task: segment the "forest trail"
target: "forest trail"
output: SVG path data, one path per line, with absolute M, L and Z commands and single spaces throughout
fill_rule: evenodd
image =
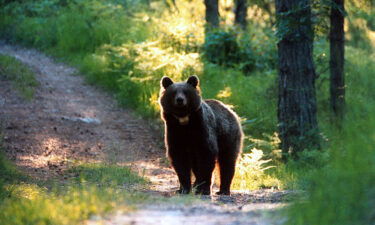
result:
M 161 136 L 151 129 L 149 124 L 135 115 L 131 110 L 118 107 L 115 99 L 101 90 L 86 83 L 82 76 L 78 76 L 78 71 L 35 50 L 0 43 L 0 54 L 13 56 L 30 67 L 34 72 L 39 83 L 33 100 L 28 102 L 20 98 L 7 81 L 0 81 L 0 121 L 4 121 L 4 143 L 7 156 L 20 168 L 29 175 L 41 180 L 45 180 L 49 178 L 66 179 L 64 171 L 76 161 L 87 162 L 103 162 L 129 166 L 151 181 L 150 189 L 146 192 L 156 195 L 171 197 L 178 186 L 177 178 L 165 159 Z M 260 190 L 249 192 L 234 192 L 230 197 L 213 196 L 200 198 L 199 202 L 192 204 L 155 203 L 140 207 L 138 211 L 128 214 L 119 213 L 103 218 L 89 220 L 87 224 L 171 224 L 175 225 L 184 224 L 239 224 L 256 224 L 260 225 L 271 224 L 282 224 L 281 220 L 269 219 L 275 210 L 285 205 L 282 200 L 290 191 Z

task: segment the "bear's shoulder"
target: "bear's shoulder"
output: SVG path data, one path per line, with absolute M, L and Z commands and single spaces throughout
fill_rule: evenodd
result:
M 239 119 L 237 115 L 230 107 L 226 105 L 222 102 L 218 100 L 210 99 L 204 101 L 210 107 L 212 111 L 219 123 L 225 121 L 233 122 L 237 123 L 238 120 L 239 122 Z
M 212 99 L 208 99 L 203 101 L 215 112 L 219 111 L 230 112 L 232 111 L 229 107 L 220 101 L 218 100 Z

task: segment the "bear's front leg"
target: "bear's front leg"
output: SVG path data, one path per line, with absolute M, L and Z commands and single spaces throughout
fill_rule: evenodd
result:
M 196 189 L 195 194 L 209 195 L 211 194 L 212 178 L 213 171 L 215 167 L 215 156 L 212 152 L 208 151 L 202 153 L 202 150 L 199 155 L 196 156 L 198 157 L 194 157 L 193 164 L 193 172 L 196 178 L 195 182 L 194 183 L 194 188 Z
M 178 177 L 180 185 L 180 189 L 176 193 L 183 194 L 189 194 L 191 190 L 191 167 L 188 155 L 184 152 L 173 149 L 172 148 L 169 152 L 169 156 L 171 161 L 171 163 Z

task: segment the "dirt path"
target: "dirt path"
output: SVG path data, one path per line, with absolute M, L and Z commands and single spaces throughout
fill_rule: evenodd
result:
M 59 63 L 37 51 L 0 43 L 0 54 L 7 54 L 15 57 L 32 68 L 36 73 L 36 77 L 40 84 L 36 92 L 34 100 L 30 102 L 26 102 L 16 94 L 7 82 L 0 81 L 0 121 L 4 121 L 5 134 L 4 135 L 6 154 L 25 172 L 40 179 L 47 179 L 51 177 L 57 177 L 62 178 L 64 170 L 75 160 L 86 162 L 103 162 L 116 163 L 120 165 L 129 165 L 150 179 L 152 183 L 150 192 L 168 197 L 173 196 L 173 191 L 177 189 L 177 179 L 172 169 L 168 167 L 163 156 L 164 152 L 160 136 L 152 132 L 148 123 L 136 116 L 129 110 L 119 108 L 111 96 L 92 86 L 87 85 L 75 69 Z M 230 197 L 222 197 L 216 196 L 208 197 L 197 203 L 188 205 L 184 204 L 155 204 L 144 207 L 135 213 L 129 214 L 117 214 L 110 217 L 98 220 L 94 219 L 87 223 L 92 224 L 176 224 L 280 224 L 280 221 L 273 221 L 266 219 L 265 215 L 282 206 L 281 200 L 289 191 L 279 191 L 265 190 L 252 192 L 236 192 Z
M 148 123 L 138 118 L 129 110 L 119 108 L 113 98 L 94 87 L 86 84 L 81 76 L 77 76 L 77 71 L 36 51 L 2 44 L 0 48 L 0 53 L 13 56 L 29 66 L 35 71 L 36 77 L 40 84 L 36 91 L 34 101 L 27 102 L 18 97 L 7 83 L 2 83 L 0 90 L 0 114 L 5 123 L 5 138 L 8 154 L 15 160 L 16 164 L 22 168 L 28 173 L 36 176 L 42 180 L 60 173 L 71 159 L 89 162 L 111 162 L 115 163 L 140 165 L 157 160 L 162 154 L 160 138 L 151 132 Z

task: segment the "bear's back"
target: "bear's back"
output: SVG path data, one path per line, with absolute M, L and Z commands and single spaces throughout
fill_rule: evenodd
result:
M 219 135 L 221 134 L 224 135 L 237 134 L 238 132 L 242 132 L 241 129 L 239 122 L 238 116 L 227 106 L 221 102 L 217 100 L 213 100 L 212 99 L 208 100 L 205 100 L 205 102 L 211 109 L 215 116 L 216 125 L 216 129 Z

